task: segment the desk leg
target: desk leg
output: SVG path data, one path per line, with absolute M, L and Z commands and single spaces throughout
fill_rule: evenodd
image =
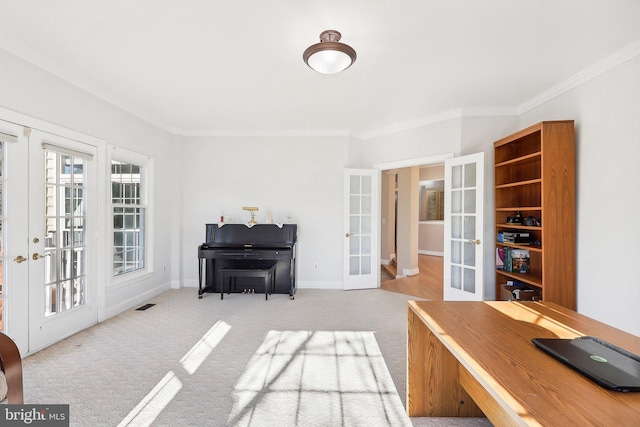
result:
M 409 308 L 408 313 L 407 385 L 407 412 L 409 416 L 448 417 L 482 417 L 483 413 L 464 389 L 459 380 L 459 362 L 448 350 L 413 311 Z

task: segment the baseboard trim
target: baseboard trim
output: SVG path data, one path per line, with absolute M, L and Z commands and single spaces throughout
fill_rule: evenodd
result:
M 343 285 L 342 281 L 297 281 L 297 289 L 342 289 Z
M 419 268 L 416 268 L 412 269 L 403 269 L 403 276 L 411 276 L 419 274 Z
M 172 288 L 170 282 L 166 282 L 166 283 L 156 286 L 142 293 L 138 294 L 131 298 L 125 300 L 116 305 L 106 308 L 104 321 L 134 307 Z
M 425 250 L 419 250 L 418 253 L 422 255 L 427 255 L 444 257 L 444 252 L 431 251 Z

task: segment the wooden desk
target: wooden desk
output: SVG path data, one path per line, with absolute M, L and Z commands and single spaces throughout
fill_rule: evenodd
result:
M 571 338 L 584 335 L 597 336 L 634 353 L 640 354 L 640 338 L 604 324 L 553 303 L 535 302 L 453 302 L 409 301 L 408 315 L 407 411 L 409 416 L 452 417 L 486 415 L 495 426 L 537 425 L 544 426 L 623 426 L 640 425 L 640 393 L 623 393 L 606 390 L 538 349 L 529 341 L 535 337 L 554 337 Z

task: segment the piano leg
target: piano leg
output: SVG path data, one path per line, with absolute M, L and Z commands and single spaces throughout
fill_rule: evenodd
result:
M 199 282 L 198 299 L 202 299 L 203 298 L 202 293 L 203 295 L 202 286 L 202 277 L 203 263 L 203 259 L 201 258 L 199 258 Z

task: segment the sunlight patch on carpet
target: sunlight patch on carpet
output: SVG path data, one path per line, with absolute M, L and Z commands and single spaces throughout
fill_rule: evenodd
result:
M 379 348 L 373 332 L 349 331 L 269 331 L 264 341 L 255 353 L 235 385 L 233 395 L 234 405 L 228 419 L 228 425 L 261 427 L 276 426 L 411 426 Z
M 175 373 L 171 371 L 164 376 L 160 381 L 144 399 L 118 424 L 118 427 L 149 427 L 157 417 L 175 396 L 182 387 L 182 382 L 176 377 Z
M 184 368 L 189 374 L 193 374 L 227 334 L 232 327 L 223 321 L 218 321 L 210 329 L 187 353 L 180 361 Z

